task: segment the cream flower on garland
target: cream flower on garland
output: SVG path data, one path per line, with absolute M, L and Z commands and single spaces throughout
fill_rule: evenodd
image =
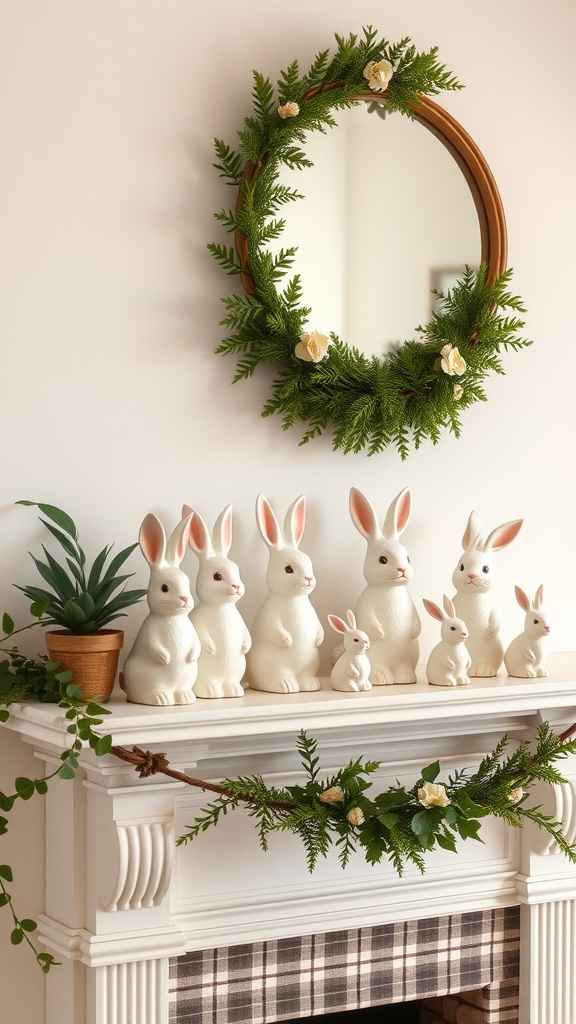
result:
M 341 802 L 344 797 L 343 789 L 339 786 L 334 786 L 322 792 L 319 796 L 320 801 L 328 804 Z
M 371 90 L 385 92 L 394 72 L 391 64 L 387 59 L 383 58 L 377 62 L 372 61 L 367 64 L 363 71 L 363 75 L 368 81 Z
M 326 356 L 329 343 L 329 338 L 315 330 L 310 333 L 303 334 L 300 341 L 295 347 L 294 353 L 296 357 L 305 361 L 315 363 L 319 362 Z
M 511 803 L 515 804 L 520 802 L 525 797 L 525 790 L 521 787 L 517 787 L 511 791 L 508 795 L 508 799 Z
M 278 112 L 279 116 L 283 119 L 294 117 L 298 115 L 300 111 L 300 107 L 296 102 L 292 101 L 288 101 L 287 103 L 278 107 Z
M 464 359 L 460 354 L 458 348 L 452 346 L 449 342 L 441 350 L 441 368 L 448 376 L 462 376 L 466 370 L 466 363 Z
M 427 808 L 436 806 L 441 807 L 447 807 L 451 802 L 447 795 L 445 788 L 442 784 L 437 784 L 425 782 L 423 787 L 418 790 L 418 799 L 420 804 Z
M 453 397 L 456 402 L 461 399 L 463 395 L 463 390 L 462 386 L 458 384 L 454 384 L 453 391 Z
M 359 826 L 363 824 L 365 820 L 364 815 L 362 809 L 358 807 L 354 807 L 348 812 L 347 817 L 348 821 L 354 826 Z

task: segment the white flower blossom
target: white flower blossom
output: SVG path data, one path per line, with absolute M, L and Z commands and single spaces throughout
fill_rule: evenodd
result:
M 522 787 L 517 787 L 508 794 L 508 799 L 511 803 L 515 804 L 520 802 L 524 797 L 525 793 Z
M 455 401 L 457 401 L 462 398 L 463 394 L 463 387 L 458 384 L 454 384 L 453 391 L 453 397 Z
M 441 368 L 448 376 L 462 376 L 466 370 L 466 362 L 460 354 L 458 348 L 454 347 L 448 342 L 441 350 Z
M 354 826 L 361 826 L 364 822 L 364 815 L 362 810 L 358 807 L 354 807 L 348 812 L 347 817 L 348 821 Z
M 436 806 L 441 807 L 447 807 L 451 802 L 447 795 L 445 787 L 441 784 L 436 784 L 425 782 L 423 787 L 418 790 L 418 799 L 420 804 L 427 808 Z
M 288 101 L 287 103 L 278 107 L 278 112 L 279 116 L 283 119 L 294 117 L 298 115 L 300 111 L 300 107 L 296 102 L 292 101 Z
M 295 347 L 295 356 L 305 361 L 318 363 L 326 356 L 329 343 L 329 339 L 324 335 L 315 330 L 310 333 L 302 335 L 300 341 Z
M 333 786 L 321 793 L 319 796 L 320 801 L 330 804 L 331 803 L 337 803 L 342 801 L 344 796 L 343 789 L 339 786 Z
M 393 73 L 393 68 L 390 62 L 383 57 L 379 62 L 370 61 L 363 70 L 363 75 L 368 81 L 370 90 L 384 92 L 387 88 Z

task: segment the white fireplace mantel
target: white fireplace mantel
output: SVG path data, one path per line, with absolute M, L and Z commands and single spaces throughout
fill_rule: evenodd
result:
M 344 872 L 332 856 L 309 876 L 298 840 L 290 836 L 273 837 L 269 853 L 262 853 L 248 812 L 235 811 L 215 830 L 176 850 L 174 840 L 207 802 L 207 794 L 162 776 L 140 780 L 132 768 L 111 755 L 99 759 L 86 747 L 76 780 L 52 783 L 46 801 L 46 905 L 39 930 L 43 940 L 66 964 L 48 976 L 46 1024 L 78 1024 L 80 1005 L 86 1024 L 166 1024 L 168 1017 L 168 960 L 186 951 L 518 904 L 523 906 L 521 953 L 521 1024 L 575 1024 L 576 990 L 559 980 L 571 977 L 576 953 L 576 871 L 543 835 L 531 830 L 513 830 L 489 819 L 482 827 L 483 844 L 466 842 L 455 855 L 440 851 L 431 855 L 425 876 L 410 867 L 400 880 L 388 864 L 369 868 L 359 854 Z M 113 698 L 105 727 L 117 745 L 165 752 L 173 768 L 209 780 L 259 773 L 276 786 L 295 782 L 300 769 L 294 741 L 301 728 L 318 740 L 322 766 L 328 773 L 359 756 L 380 761 L 382 786 L 417 778 L 423 765 L 439 757 L 445 776 L 457 768 L 475 766 L 505 732 L 514 741 L 532 738 L 540 722 L 547 719 L 559 733 L 576 720 L 576 654 L 556 654 L 550 658 L 551 677 L 539 680 L 517 680 L 501 675 L 454 691 L 426 685 L 392 686 L 357 694 L 334 693 L 326 680 L 318 693 L 279 695 L 248 691 L 242 699 L 198 700 L 191 706 L 154 709 Z M 13 705 L 8 726 L 51 768 L 65 744 L 67 722 L 53 705 Z M 568 784 L 537 795 L 573 839 L 576 835 L 576 757 L 561 763 Z M 558 989 L 565 1002 L 559 1017 Z

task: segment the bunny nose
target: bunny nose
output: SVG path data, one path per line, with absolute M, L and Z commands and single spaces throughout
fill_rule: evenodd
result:
M 183 603 L 185 606 L 188 602 L 188 600 L 187 596 L 183 595 L 179 595 L 180 599 Z
M 304 578 L 307 583 L 311 584 L 313 579 L 313 577 L 311 576 L 305 576 Z
M 397 571 L 401 574 L 399 575 L 405 576 L 406 574 L 406 569 L 402 567 L 398 567 Z
M 470 573 L 468 574 L 467 574 L 469 579 L 471 580 L 477 578 L 477 574 L 474 574 Z
M 548 634 L 550 631 L 550 627 L 548 626 L 545 627 L 545 632 Z
M 238 592 L 240 588 L 240 584 L 238 584 L 232 583 L 231 585 L 232 589 Z

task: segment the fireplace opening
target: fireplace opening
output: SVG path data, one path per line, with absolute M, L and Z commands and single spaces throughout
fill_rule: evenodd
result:
M 336 1013 L 329 1013 L 322 1016 L 300 1018 L 284 1024 L 421 1024 L 421 1002 L 407 1002 L 405 1003 L 370 1007 Z

